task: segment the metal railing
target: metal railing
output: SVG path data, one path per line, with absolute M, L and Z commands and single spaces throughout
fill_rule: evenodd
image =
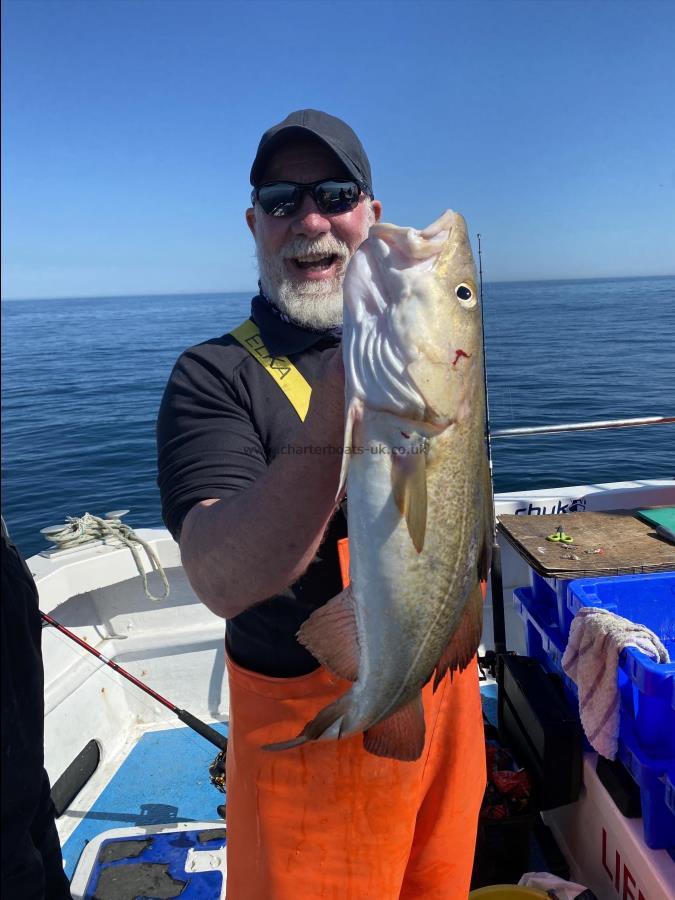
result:
M 543 426 L 508 428 L 490 430 L 489 439 L 575 432 L 595 431 L 616 428 L 623 428 L 670 424 L 675 424 L 675 416 L 653 416 L 649 417 L 572 423 Z M 491 582 L 492 597 L 494 650 L 485 655 L 487 666 L 497 675 L 496 663 L 497 657 L 507 652 L 501 561 L 501 551 L 495 535 L 492 551 Z
M 651 417 L 572 423 L 543 426 L 491 429 L 491 437 L 496 438 L 529 435 L 548 434 L 601 430 L 615 428 L 625 428 L 664 424 L 675 424 L 675 416 L 653 416 Z

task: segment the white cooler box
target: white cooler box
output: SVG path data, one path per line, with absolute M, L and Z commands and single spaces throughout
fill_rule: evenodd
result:
M 666 850 L 652 850 L 644 844 L 642 819 L 626 819 L 617 808 L 595 772 L 597 754 L 588 753 L 584 756 L 583 779 L 584 785 L 578 802 L 542 813 L 543 820 L 552 830 L 561 850 L 569 862 L 571 879 L 591 889 L 600 900 L 675 900 L 675 862 Z

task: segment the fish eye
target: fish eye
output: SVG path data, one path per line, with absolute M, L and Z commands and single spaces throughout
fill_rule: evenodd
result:
M 455 288 L 455 293 L 462 306 L 466 307 L 470 307 L 474 306 L 476 302 L 472 288 L 467 283 L 461 283 Z

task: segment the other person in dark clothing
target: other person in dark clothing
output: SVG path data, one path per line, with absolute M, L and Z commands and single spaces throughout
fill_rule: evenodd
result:
M 1 896 L 7 900 L 72 900 L 68 880 L 63 870 L 61 849 L 56 828 L 48 775 L 44 767 L 44 678 L 41 648 L 41 624 L 36 586 L 23 558 L 9 537 L 3 519 L 1 545 L 2 684 L 1 688 L 2 760 L 1 783 Z

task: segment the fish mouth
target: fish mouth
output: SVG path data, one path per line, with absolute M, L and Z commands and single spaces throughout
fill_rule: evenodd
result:
M 451 210 L 446 210 L 441 217 L 424 229 L 406 228 L 385 223 L 379 223 L 371 227 L 369 236 L 380 240 L 394 256 L 401 268 L 434 264 L 446 243 L 457 228 L 460 216 Z

